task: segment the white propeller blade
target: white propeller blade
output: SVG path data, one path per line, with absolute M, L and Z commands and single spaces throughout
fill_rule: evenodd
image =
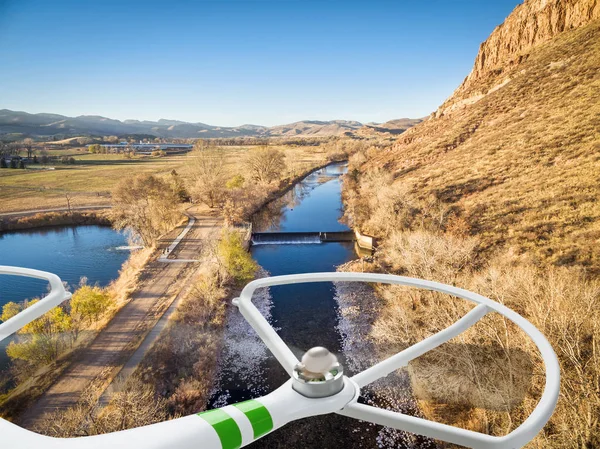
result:
M 0 325 L 0 342 L 32 321 L 40 317 L 44 314 L 64 301 L 71 298 L 71 293 L 67 292 L 64 287 L 60 278 L 54 274 L 37 270 L 6 266 L 0 266 L 0 275 L 11 275 L 29 277 L 46 280 L 50 283 L 51 290 L 49 294 L 43 298 L 43 300 L 24 310 L 15 316 Z
M 0 434 L 8 447 L 18 449 L 105 449 L 128 449 L 133 446 L 143 449 L 165 449 L 173 447 L 180 449 L 232 449 L 242 447 L 292 421 L 310 416 L 336 412 L 342 415 L 428 436 L 437 439 L 474 448 L 518 448 L 526 444 L 541 430 L 552 414 L 558 398 L 560 379 L 558 361 L 550 345 L 541 333 L 524 318 L 502 305 L 480 295 L 454 287 L 429 281 L 383 274 L 332 272 L 281 276 L 259 279 L 248 284 L 234 302 L 292 379 L 273 392 L 263 397 L 190 416 L 130 430 L 90 437 L 59 439 L 39 435 L 0 419 Z M 432 290 L 463 298 L 478 304 L 474 309 L 448 328 L 422 341 L 350 378 L 335 370 L 322 379 L 306 379 L 298 375 L 304 367 L 253 304 L 252 297 L 255 289 L 286 284 L 332 281 L 389 283 Z M 465 331 L 491 311 L 499 313 L 515 323 L 533 339 L 544 358 L 546 373 L 546 384 L 542 398 L 533 412 L 521 426 L 504 437 L 494 437 L 358 403 L 360 388 L 406 365 L 411 361 Z M 0 266 L 0 273 L 48 279 L 53 290 L 43 300 L 0 325 L 0 341 L 70 297 L 57 276 L 39 271 Z
M 7 421 L 0 419 L 0 434 L 4 447 L 12 449 L 150 449 L 233 449 L 243 447 L 292 421 L 311 416 L 332 413 L 339 410 L 354 399 L 357 390 L 352 382 L 346 379 L 344 390 L 333 396 L 314 399 L 303 396 L 292 389 L 291 380 L 264 397 L 185 417 L 129 430 L 95 436 L 72 438 L 52 438 L 28 431 Z
M 499 313 L 519 326 L 536 344 L 544 360 L 546 375 L 546 384 L 542 397 L 533 412 L 523 424 L 506 436 L 496 437 L 461 429 L 427 420 L 358 403 L 354 401 L 336 413 L 339 414 L 431 437 L 436 439 L 474 448 L 520 448 L 532 439 L 544 426 L 551 416 L 557 403 L 560 386 L 560 371 L 557 358 L 549 342 L 532 324 L 512 310 L 481 295 L 455 287 L 431 281 L 392 275 L 368 273 L 333 272 L 329 273 L 314 273 L 280 276 L 255 280 L 247 285 L 236 302 L 241 312 L 289 374 L 298 361 L 289 349 L 251 302 L 253 292 L 258 288 L 287 284 L 315 282 L 362 282 L 395 284 L 441 292 L 468 300 L 478 305 L 458 321 L 444 330 L 422 341 L 352 377 L 359 388 L 387 375 L 406 365 L 412 360 L 435 348 L 463 332 L 475 324 L 484 316 L 491 311 Z

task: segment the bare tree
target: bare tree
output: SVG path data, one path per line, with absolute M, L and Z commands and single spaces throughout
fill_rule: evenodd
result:
M 29 138 L 25 138 L 27 139 L 24 139 L 23 143 L 27 152 L 27 158 L 31 159 L 33 156 L 33 146 L 34 142 L 33 139 Z
M 3 156 L 18 156 L 20 152 L 20 148 L 18 144 L 5 142 L 0 142 L 0 155 Z
M 66 193 L 65 196 L 67 203 L 67 207 L 69 215 L 70 214 L 72 213 L 71 202 L 72 197 L 71 196 L 69 193 Z
M 224 153 L 220 147 L 206 146 L 203 141 L 197 141 L 195 150 L 190 154 L 193 180 L 191 189 L 192 198 L 196 201 L 202 201 L 210 207 L 214 208 L 222 203 L 225 189 L 225 168 Z
M 262 146 L 255 149 L 250 150 L 246 158 L 245 164 L 252 178 L 253 179 L 261 183 L 267 183 L 279 178 L 284 172 L 286 167 L 284 154 L 282 151 L 272 147 L 266 146 Z
M 4 158 L 4 157 L 9 155 L 9 145 L 5 142 L 1 142 L 0 140 L 0 157 Z
M 50 160 L 48 151 L 45 148 L 40 151 L 40 162 L 43 164 L 48 164 Z
M 181 216 L 179 212 L 178 198 L 166 181 L 153 175 L 143 174 L 131 178 L 125 179 L 119 183 L 113 192 L 113 202 L 114 226 L 118 229 L 130 228 L 138 234 L 146 246 L 152 246 L 158 237 L 173 228 Z

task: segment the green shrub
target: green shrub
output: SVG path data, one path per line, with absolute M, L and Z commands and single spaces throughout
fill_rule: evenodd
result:
M 218 248 L 219 257 L 230 276 L 234 279 L 237 284 L 242 284 L 251 280 L 254 278 L 258 266 L 244 247 L 242 238 L 240 234 L 232 230 L 224 230 Z
M 10 343 L 6 350 L 7 354 L 11 359 L 21 360 L 33 365 L 52 362 L 64 349 L 68 343 L 67 334 L 72 329 L 72 320 L 62 307 L 55 307 L 41 317 L 28 324 L 17 332 L 18 336 L 17 340 Z M 25 309 L 37 303 L 39 299 L 25 302 L 22 306 L 14 303 L 9 303 L 4 306 L 1 319 L 5 321 Z
M 227 189 L 237 189 L 243 187 L 245 180 L 245 179 L 242 175 L 238 174 L 237 174 L 227 181 L 226 186 Z

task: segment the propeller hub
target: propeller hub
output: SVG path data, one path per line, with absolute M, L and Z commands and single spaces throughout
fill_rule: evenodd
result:
M 311 398 L 319 398 L 332 396 L 338 393 L 344 388 L 343 373 L 343 368 L 339 363 L 336 356 L 323 347 L 314 347 L 304 354 L 301 362 L 294 367 L 293 376 L 293 389 L 304 396 Z

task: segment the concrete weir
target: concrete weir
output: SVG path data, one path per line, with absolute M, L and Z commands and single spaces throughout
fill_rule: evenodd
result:
M 252 233 L 251 241 L 253 245 L 270 245 L 293 244 L 317 244 L 327 242 L 354 241 L 355 236 L 353 231 L 335 232 L 264 232 Z
M 333 242 L 356 241 L 361 248 L 373 250 L 373 237 L 365 236 L 356 231 L 334 231 L 330 232 L 324 231 L 316 231 L 314 232 L 258 232 L 252 233 L 251 242 L 254 245 L 274 245 L 297 244 L 317 244 L 329 242 Z

